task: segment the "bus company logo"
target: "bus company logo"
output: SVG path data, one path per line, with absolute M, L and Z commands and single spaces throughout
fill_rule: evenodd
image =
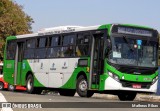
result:
M 54 68 L 55 64 L 54 62 L 52 65 L 52 68 Z
M 64 68 L 66 66 L 66 62 L 64 62 Z
M 67 64 L 68 63 L 64 62 L 62 69 L 67 69 Z
M 135 74 L 140 74 L 142 73 L 136 72 L 132 72 Z
M 7 64 L 7 68 L 12 68 L 12 64 Z
M 56 70 L 55 65 L 55 63 L 53 63 L 51 68 L 49 69 L 52 70 Z
M 43 69 L 43 63 L 41 63 L 40 69 Z

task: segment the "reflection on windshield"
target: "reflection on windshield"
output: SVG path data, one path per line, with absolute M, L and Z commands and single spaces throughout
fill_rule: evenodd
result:
M 125 65 L 143 66 L 144 67 L 155 67 L 157 64 L 157 59 L 156 61 L 157 55 L 157 43 L 153 41 L 142 40 L 134 39 L 123 37 L 114 37 L 112 40 L 112 50 L 109 56 L 109 61 L 113 63 Z

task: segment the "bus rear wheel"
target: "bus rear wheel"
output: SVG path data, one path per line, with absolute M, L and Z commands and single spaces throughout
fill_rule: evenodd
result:
M 93 96 L 94 92 L 89 91 L 88 88 L 88 83 L 86 78 L 82 75 L 77 79 L 76 90 L 77 92 L 80 97 L 89 97 Z
M 72 96 L 70 97 L 74 96 L 76 91 L 72 89 L 63 89 L 59 91 L 59 94 L 62 96 Z
M 28 93 L 33 94 L 41 94 L 42 90 L 43 89 L 34 87 L 34 79 L 32 75 L 29 75 L 27 78 L 26 86 L 27 90 Z
M 4 83 L 2 82 L 0 82 L 0 90 L 3 90 L 4 88 Z
M 135 98 L 137 93 L 135 92 L 122 92 L 118 94 L 119 99 L 122 101 L 133 101 Z

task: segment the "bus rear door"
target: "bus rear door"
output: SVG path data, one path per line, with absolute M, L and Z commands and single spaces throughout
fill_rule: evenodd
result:
M 22 64 L 23 56 L 24 52 L 23 54 L 24 50 L 24 42 L 17 42 L 17 45 L 15 59 L 15 63 L 14 78 L 14 85 L 21 85 L 21 79 L 22 75 L 21 77 L 22 71 Z

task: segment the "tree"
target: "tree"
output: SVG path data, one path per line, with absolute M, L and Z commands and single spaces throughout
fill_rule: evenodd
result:
M 34 23 L 33 19 L 23 11 L 23 7 L 19 5 L 15 2 L 11 0 L 0 0 L 0 58 L 4 57 L 3 56 L 3 51 L 5 43 L 5 40 L 7 36 L 16 35 L 31 33 L 32 31 L 31 32 L 32 26 L 31 28 L 32 23 Z

